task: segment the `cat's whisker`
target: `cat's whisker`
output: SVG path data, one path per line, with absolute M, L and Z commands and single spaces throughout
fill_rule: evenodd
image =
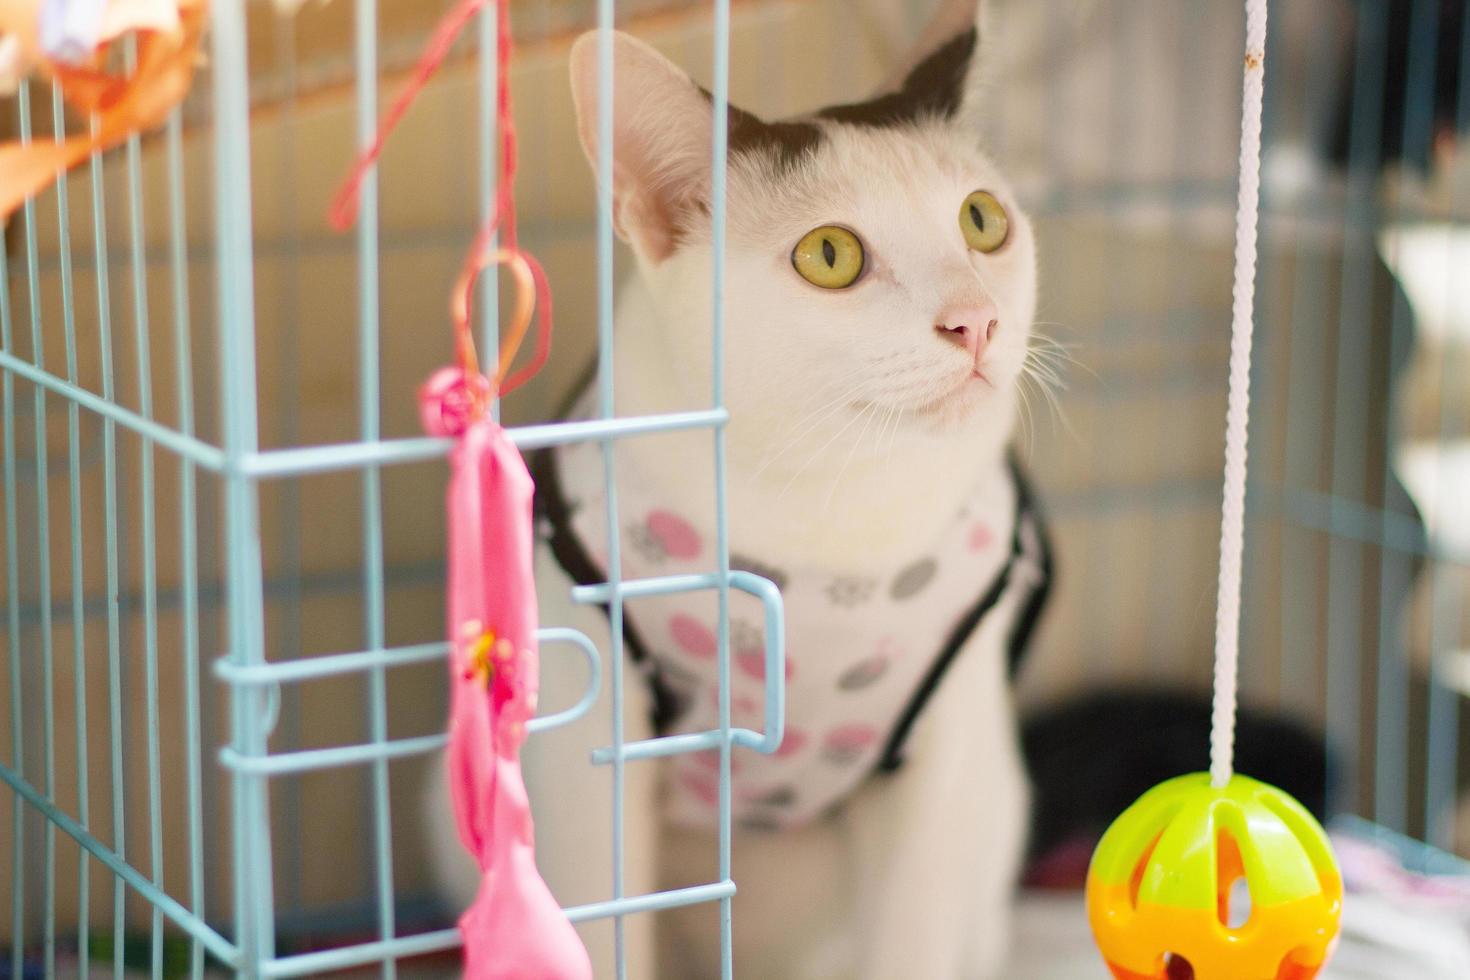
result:
M 885 437 L 889 437 L 890 450 L 887 457 L 891 460 L 891 436 L 896 434 L 896 420 L 903 410 L 899 404 L 893 403 L 884 418 L 883 426 L 880 430 L 877 440 L 876 450 L 882 452 Z
M 879 406 L 877 402 L 870 402 L 863 410 L 863 414 L 866 418 L 862 428 L 855 439 L 824 500 L 823 507 L 824 511 L 829 506 L 846 471 L 858 449 L 866 438 L 869 427 L 873 419 L 877 417 Z
M 1022 371 L 1031 373 L 1037 380 L 1042 381 L 1059 390 L 1066 390 L 1067 386 L 1062 376 L 1062 355 L 1051 349 L 1034 347 L 1029 349 L 1022 363 Z
M 897 443 L 904 414 L 906 413 L 906 408 L 899 405 L 895 417 L 893 428 L 890 434 L 888 453 L 888 464 L 891 468 L 892 455 Z
M 832 402 L 808 416 L 802 423 L 801 430 L 792 435 L 787 442 L 760 462 L 753 475 L 759 476 L 809 437 L 818 437 L 822 424 L 832 419 L 849 403 L 849 399 L 840 397 Z
M 1044 341 L 1028 344 L 1028 354 L 1050 360 L 1080 365 L 1076 358 L 1072 356 L 1069 349 L 1060 345 L 1055 345 Z
M 1036 381 L 1046 387 L 1058 391 L 1066 391 L 1068 387 L 1059 374 L 1053 369 L 1043 364 L 1034 364 L 1024 369 L 1024 373 L 1028 374 Z
M 1018 383 L 1016 389 L 1019 401 L 1020 413 L 1020 423 L 1025 434 L 1028 457 L 1032 452 L 1034 445 L 1034 428 L 1030 403 L 1026 390 L 1026 383 L 1032 381 L 1024 371 L 1018 377 Z
M 789 490 L 811 464 L 821 457 L 858 419 L 862 418 L 865 412 L 860 412 L 855 414 L 832 435 L 825 443 L 809 456 L 789 479 L 778 496 L 781 500 Z M 870 407 L 877 403 L 869 403 Z
M 1028 344 L 1027 357 L 1044 361 L 1060 371 L 1061 367 L 1076 368 L 1096 377 L 1095 371 L 1071 353 L 1075 346 L 1064 343 L 1044 334 L 1033 332 Z
M 1037 400 L 1037 406 L 1034 410 L 1032 421 L 1033 429 L 1033 444 L 1035 436 L 1034 430 L 1040 427 L 1043 414 L 1049 418 L 1054 427 L 1060 419 L 1060 407 L 1053 394 L 1052 387 L 1046 379 L 1038 374 L 1031 373 L 1029 380 Z
M 1059 366 L 1073 366 L 1086 369 L 1085 365 L 1074 357 L 1065 347 L 1040 344 L 1029 348 L 1028 354 L 1046 362 Z
M 1063 355 L 1050 348 L 1034 347 L 1028 350 L 1022 364 L 1047 375 L 1060 382 L 1063 371 L 1068 363 Z
M 891 404 L 885 416 L 876 440 L 876 449 L 881 452 L 882 450 L 885 438 L 889 435 L 891 425 L 902 408 L 897 404 Z M 888 457 L 891 460 L 891 451 Z
M 806 415 L 794 425 L 795 432 L 778 433 L 771 441 L 788 434 L 790 438 L 778 450 L 766 456 L 758 465 L 753 475 L 759 476 L 783 456 L 798 445 L 802 440 L 820 428 L 821 424 L 839 412 L 842 407 L 850 402 L 865 386 L 865 382 L 858 382 L 832 400 Z
M 1057 393 L 1066 390 L 1066 386 L 1058 370 L 1044 359 L 1029 359 L 1023 363 L 1021 379 L 1035 386 L 1039 394 L 1046 402 L 1053 418 L 1074 439 L 1079 438 L 1062 405 Z
M 1076 431 L 1055 392 L 1048 389 L 1046 393 L 1052 405 L 1054 415 L 1066 433 L 1075 441 L 1081 442 L 1080 436 Z
M 888 410 L 875 442 L 875 460 L 881 453 L 883 457 L 882 472 L 886 487 L 892 492 L 893 480 L 892 452 L 898 429 L 897 422 L 903 410 L 900 404 L 894 403 Z M 887 440 L 887 449 L 884 449 L 885 436 Z
M 785 422 L 777 428 L 773 435 L 779 436 L 788 433 L 825 408 L 830 406 L 832 402 L 827 402 L 803 415 L 797 414 L 810 408 L 813 404 L 829 396 L 833 391 L 843 387 L 843 383 L 850 379 L 836 379 L 833 381 L 815 388 L 799 400 Z M 860 381 L 846 386 L 846 393 L 838 396 L 838 399 L 861 388 L 865 382 Z

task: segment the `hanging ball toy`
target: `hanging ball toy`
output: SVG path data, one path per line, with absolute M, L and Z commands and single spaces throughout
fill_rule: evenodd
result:
M 1224 486 L 1221 527 L 1210 772 L 1177 777 L 1150 790 L 1122 814 L 1104 836 L 1093 857 L 1087 880 L 1088 912 L 1097 945 L 1117 980 L 1311 980 L 1332 952 L 1341 919 L 1342 881 L 1326 835 L 1312 815 L 1285 792 L 1233 773 L 1233 743 L 1237 697 L 1251 337 L 1255 272 L 1267 0 L 1246 0 L 1246 33 Z M 1232 900 L 1242 879 L 1249 897 L 1248 912 Z
M 1342 882 L 1326 833 L 1308 810 L 1283 791 L 1237 774 L 1219 789 L 1205 772 L 1170 779 L 1144 794 L 1113 823 L 1094 853 L 1087 880 L 1087 906 L 1093 932 L 1107 965 L 1118 980 L 1155 980 L 1192 975 L 1197 980 L 1309 980 L 1316 975 L 1332 951 L 1341 918 Z M 1239 906 L 1241 880 L 1249 891 L 1248 915 Z

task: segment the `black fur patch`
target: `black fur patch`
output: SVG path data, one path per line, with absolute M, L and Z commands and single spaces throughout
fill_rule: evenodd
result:
M 897 127 L 925 118 L 952 118 L 961 104 L 964 84 L 977 42 L 977 31 L 972 27 L 943 45 L 910 72 L 899 90 L 866 102 L 829 107 L 818 112 L 817 118 L 853 125 L 873 127 Z M 782 168 L 790 168 L 821 144 L 821 127 L 807 120 L 768 122 L 731 104 L 728 109 L 729 149 L 732 154 L 763 153 L 773 156 Z M 701 86 L 699 90 L 707 101 L 712 101 L 711 93 Z
M 977 31 L 972 27 L 942 46 L 912 70 L 899 90 L 866 102 L 825 108 L 818 113 L 818 117 L 842 123 L 872 127 L 895 127 L 909 124 L 923 118 L 951 119 L 960 106 L 965 82 L 978 38 Z
M 810 122 L 766 122 L 755 115 L 732 105 L 728 105 L 728 149 L 732 154 L 753 153 L 765 153 L 774 156 L 782 168 L 791 168 L 804 156 L 819 145 L 822 137 L 820 128 Z M 713 102 L 711 93 L 700 86 L 700 91 L 707 101 Z

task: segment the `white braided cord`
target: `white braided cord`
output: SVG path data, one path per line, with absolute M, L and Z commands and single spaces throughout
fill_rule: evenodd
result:
M 1246 0 L 1246 30 L 1236 229 L 1223 501 L 1221 526 L 1211 742 L 1211 782 L 1217 788 L 1226 786 L 1232 775 L 1237 700 L 1244 513 L 1246 488 L 1249 385 L 1257 247 L 1257 234 L 1267 0 Z

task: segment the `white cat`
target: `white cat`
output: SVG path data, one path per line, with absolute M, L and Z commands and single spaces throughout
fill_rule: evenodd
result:
M 1001 969 L 1026 824 L 1027 796 L 1008 672 L 1044 594 L 1045 545 L 1008 455 L 1037 294 L 1032 229 L 998 167 L 985 155 L 976 0 L 944 2 L 912 58 L 874 100 L 772 125 L 731 107 L 725 307 L 729 534 L 734 564 L 763 572 L 782 584 L 789 622 L 787 741 L 776 758 L 736 749 L 733 922 L 737 974 L 757 978 L 990 978 Z M 641 415 L 708 407 L 711 389 L 710 101 L 688 76 L 639 40 L 614 35 L 614 224 L 639 266 L 618 296 L 615 353 L 618 414 Z M 539 862 L 558 899 L 568 906 L 607 898 L 612 887 L 611 770 L 588 765 L 588 751 L 612 738 L 608 691 L 588 719 L 531 739 L 524 760 L 536 813 Z M 708 430 L 619 442 L 616 468 L 625 578 L 712 568 L 714 474 Z M 712 727 L 714 602 L 703 594 L 629 603 L 624 736 L 630 742 L 662 733 Z M 711 776 L 695 758 L 627 763 L 622 888 L 629 895 L 717 880 Z M 571 579 L 598 579 L 606 561 L 600 448 L 562 450 L 538 475 L 538 496 L 551 498 L 551 543 L 536 556 L 544 625 L 574 625 L 611 650 L 604 611 L 568 602 Z M 717 977 L 720 930 L 716 904 L 624 920 L 628 977 Z M 731 599 L 734 724 L 762 730 L 759 615 Z M 597 37 L 587 35 L 572 50 L 572 86 L 586 152 L 597 160 Z M 441 785 L 430 786 L 437 864 L 468 896 L 469 868 L 448 829 Z M 559 653 L 543 656 L 543 705 L 570 703 L 586 681 Z M 613 926 L 605 920 L 582 928 L 600 975 L 613 975 Z

